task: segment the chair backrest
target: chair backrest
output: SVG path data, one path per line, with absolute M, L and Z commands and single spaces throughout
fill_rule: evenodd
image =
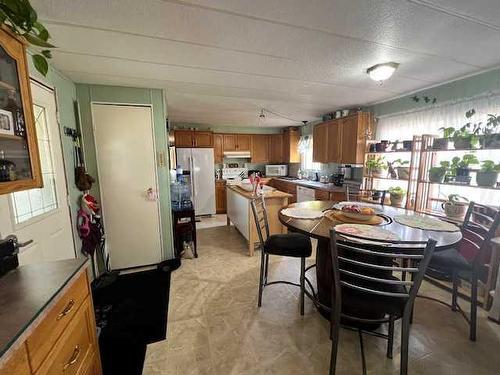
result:
M 348 201 L 359 201 L 363 202 L 363 199 L 368 199 L 373 201 L 373 203 L 378 204 L 384 206 L 387 193 L 387 190 L 379 190 L 373 189 L 369 190 L 357 189 L 350 188 L 349 186 L 346 186 L 346 197 Z
M 496 234 L 500 224 L 500 209 L 479 204 L 474 202 L 470 202 L 462 226 L 462 232 L 463 236 L 460 248 L 461 253 L 468 259 L 472 258 L 473 266 L 479 267 L 488 262 L 485 258 L 486 252 L 491 246 L 490 241 Z
M 259 196 L 251 201 L 251 206 L 256 226 L 257 232 L 259 239 L 261 247 L 263 247 L 265 242 L 269 236 L 270 233 L 265 202 L 264 196 Z
M 331 252 L 334 281 L 332 300 L 336 304 L 335 308 L 340 309 L 341 287 L 349 288 L 361 293 L 392 298 L 406 298 L 406 308 L 411 308 L 423 279 L 435 247 L 436 241 L 432 239 L 425 241 L 377 241 L 353 235 L 338 234 L 333 227 L 330 232 L 331 240 Z M 403 272 L 412 275 L 409 281 L 402 278 Z M 367 240 L 371 242 L 361 242 Z

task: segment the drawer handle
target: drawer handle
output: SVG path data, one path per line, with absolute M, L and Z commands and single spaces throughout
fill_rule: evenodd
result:
M 63 371 L 67 370 L 70 366 L 74 365 L 78 360 L 80 353 L 80 348 L 77 344 L 69 361 L 64 365 L 63 370 Z
M 75 304 L 74 300 L 72 299 L 71 299 L 61 313 L 57 316 L 56 320 L 58 321 L 60 320 L 68 314 L 70 313 L 73 308 Z

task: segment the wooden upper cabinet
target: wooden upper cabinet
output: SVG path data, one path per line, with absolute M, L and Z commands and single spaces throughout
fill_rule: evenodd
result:
M 223 163 L 223 135 L 221 134 L 214 134 L 213 138 L 214 140 L 214 162 L 217 163 Z
M 223 151 L 237 151 L 237 138 L 238 138 L 237 134 L 224 134 L 223 137 Z
M 272 163 L 283 163 L 284 161 L 283 148 L 283 135 L 281 134 L 275 134 L 268 136 L 270 137 L 269 148 L 269 162 Z
M 194 134 L 194 147 L 203 148 L 212 148 L 214 145 L 213 133 L 209 131 L 195 131 Z
M 193 147 L 194 145 L 193 140 L 194 142 L 194 131 L 192 130 L 174 130 L 175 144 L 176 147 Z
M 329 121 L 327 128 L 328 128 L 327 133 L 328 144 L 327 151 L 327 161 L 330 162 L 341 163 L 342 150 L 342 146 L 341 142 L 342 138 L 342 124 L 336 121 L 332 121 L 331 124 Z
M 270 140 L 270 135 L 252 135 L 251 142 L 252 146 L 251 155 L 251 163 L 268 163 L 270 160 L 269 156 Z
M 315 126 L 313 130 L 313 161 L 315 162 L 328 163 L 328 129 L 329 123 L 322 123 Z
M 0 59 L 2 63 L 0 82 L 2 97 L 0 104 L 0 194 L 3 194 L 40 187 L 43 185 L 35 126 L 33 106 L 30 85 L 25 42 L 20 39 L 5 28 L 0 28 Z M 37 111 L 43 111 L 42 107 Z
M 287 163 L 300 163 L 300 155 L 298 149 L 298 145 L 300 137 L 299 130 L 294 128 L 289 128 L 284 131 L 283 136 L 283 158 L 282 162 Z
M 251 135 L 245 134 L 238 134 L 237 137 L 237 151 L 251 151 Z
M 213 148 L 213 133 L 210 131 L 200 131 L 190 130 L 178 129 L 174 130 L 175 146 L 179 148 L 189 148 L 193 147 L 198 148 Z

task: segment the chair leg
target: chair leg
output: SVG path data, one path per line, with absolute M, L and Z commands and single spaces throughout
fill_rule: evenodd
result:
M 470 337 L 469 337 L 471 341 L 476 341 L 477 319 L 477 304 L 478 290 L 477 292 L 478 284 L 478 278 L 476 274 L 473 274 L 472 278 L 471 287 L 471 299 L 470 322 Z
M 266 253 L 265 256 L 265 269 L 264 284 L 267 284 L 268 278 L 269 261 L 269 254 Z
M 458 288 L 459 280 L 458 275 L 454 272 L 452 276 L 452 302 L 451 307 L 452 311 L 458 311 L 457 296 L 458 298 Z
M 336 369 L 337 356 L 338 348 L 339 335 L 340 325 L 340 312 L 331 312 L 330 334 L 332 342 L 331 353 L 330 366 L 329 375 L 335 375 Z
M 410 322 L 410 313 L 406 311 L 403 317 L 402 321 L 401 340 L 401 354 L 400 371 L 400 375 L 407 375 L 408 371 L 408 366 L 409 344 Z
M 393 352 L 394 332 L 394 317 L 392 314 L 389 318 L 388 335 L 387 354 L 387 358 L 393 359 Z
M 265 259 L 266 254 L 265 254 L 263 249 L 261 249 L 261 264 L 260 271 L 259 288 L 258 303 L 258 307 L 261 307 L 262 303 L 262 296 L 264 285 Z
M 300 282 L 300 314 L 304 316 L 304 310 L 305 290 L 305 258 L 301 258 L 301 263 Z

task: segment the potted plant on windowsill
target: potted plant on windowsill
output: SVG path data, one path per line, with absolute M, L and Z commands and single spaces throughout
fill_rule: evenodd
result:
M 402 204 L 403 199 L 406 194 L 405 190 L 398 186 L 399 187 L 392 187 L 387 190 L 390 194 L 390 199 L 391 205 L 396 206 L 401 206 Z
M 493 148 L 500 148 L 500 116 L 495 115 L 491 114 L 488 114 L 488 119 L 485 126 L 481 130 L 482 134 L 481 141 L 482 147 L 486 149 Z
M 430 168 L 429 173 L 429 181 L 435 183 L 442 183 L 450 165 L 451 164 L 447 161 L 441 161 L 439 166 L 437 166 Z
M 444 211 L 446 216 L 453 219 L 462 218 L 465 214 L 468 204 L 469 200 L 468 199 L 457 194 L 452 194 L 448 196 L 448 200 L 442 203 L 442 207 Z
M 393 164 L 396 164 L 396 167 L 398 179 L 404 180 L 408 180 L 409 178 L 410 172 L 409 161 L 404 161 L 400 159 L 398 159 L 393 162 Z
M 466 154 L 460 160 L 460 157 L 454 157 L 450 166 L 451 176 L 453 176 L 456 183 L 465 184 L 470 184 L 471 177 L 470 174 L 471 169 L 469 165 L 480 164 L 476 156 L 472 154 Z
M 490 160 L 482 160 L 481 170 L 477 172 L 476 177 L 476 182 L 478 186 L 485 187 L 490 187 L 495 186 L 497 181 L 500 170 L 500 164 L 496 164 Z
M 382 177 L 384 176 L 384 172 L 387 168 L 387 164 L 386 163 L 385 158 L 384 158 L 380 156 L 375 156 L 377 157 L 369 158 L 366 162 L 366 167 L 368 171 L 369 176 L 376 177 Z

